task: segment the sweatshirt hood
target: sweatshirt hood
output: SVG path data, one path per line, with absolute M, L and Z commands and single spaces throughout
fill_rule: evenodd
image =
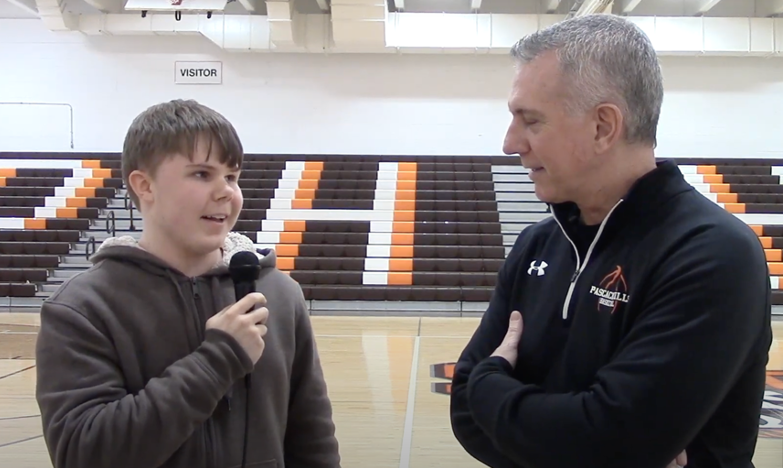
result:
M 135 273 L 125 269 L 126 274 L 134 274 L 137 287 L 141 280 L 145 283 L 145 288 L 163 288 L 167 283 L 173 287 L 174 294 L 172 298 L 175 302 L 164 305 L 172 308 L 182 310 L 188 320 L 194 321 L 205 320 L 199 313 L 199 309 L 205 310 L 208 317 L 238 300 L 234 295 L 235 291 L 231 284 L 229 269 L 231 257 L 238 252 L 249 251 L 254 253 L 259 257 L 261 269 L 260 282 L 276 265 L 274 250 L 268 249 L 260 250 L 256 249 L 251 239 L 241 234 L 232 232 L 227 235 L 223 245 L 221 258 L 211 269 L 197 277 L 190 277 L 141 247 L 136 239 L 131 236 L 112 237 L 105 240 L 90 259 L 94 266 L 105 261 L 127 264 L 139 269 Z M 193 341 L 191 345 L 195 348 L 204 339 L 202 337 L 192 337 Z M 200 328 L 195 321 L 192 326 Z
M 169 276 L 173 273 L 183 274 L 154 255 L 145 250 L 139 245 L 138 240 L 131 236 L 108 237 L 90 258 L 91 263 L 96 264 L 107 259 L 132 262 L 149 272 L 165 276 Z M 226 237 L 222 249 L 222 256 L 212 269 L 200 276 L 219 276 L 227 274 L 230 261 L 235 253 L 247 251 L 253 252 L 259 257 L 261 269 L 276 267 L 276 252 L 271 249 L 256 249 L 251 239 L 241 234 L 231 231 Z

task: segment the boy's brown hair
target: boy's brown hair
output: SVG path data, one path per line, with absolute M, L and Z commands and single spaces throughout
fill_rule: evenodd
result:
M 221 164 L 241 170 L 244 154 L 242 144 L 234 127 L 224 116 L 212 109 L 193 100 L 179 100 L 179 99 L 151 106 L 134 119 L 128 130 L 124 141 L 121 162 L 123 180 L 129 195 L 135 206 L 139 207 L 138 197 L 128 183 L 128 177 L 134 170 L 144 170 L 154 177 L 156 170 L 164 160 L 177 154 L 184 155 L 192 160 L 197 142 L 206 141 L 208 145 L 208 155 L 212 156 L 216 150 Z

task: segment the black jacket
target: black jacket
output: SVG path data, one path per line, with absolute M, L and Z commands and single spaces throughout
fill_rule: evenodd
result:
M 523 230 L 499 273 L 493 299 L 456 365 L 451 394 L 451 420 L 455 436 L 469 454 L 491 467 L 562 468 L 663 468 L 686 448 L 690 467 L 750 467 L 756 443 L 769 349 L 772 342 L 770 284 L 764 248 L 749 226 L 693 189 L 672 161 L 643 176 L 598 228 L 582 226 L 576 206 L 570 203 L 552 206 L 553 217 Z M 525 321 L 515 369 L 499 357 L 489 357 L 504 338 L 512 310 L 520 311 Z

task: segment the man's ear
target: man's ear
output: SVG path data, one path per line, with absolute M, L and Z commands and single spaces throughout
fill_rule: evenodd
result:
M 128 182 L 129 188 L 131 188 L 139 200 L 139 204 L 145 203 L 150 204 L 154 199 L 154 194 L 152 188 L 152 177 L 148 173 L 141 170 L 135 170 L 128 175 Z
M 594 143 L 596 152 L 600 154 L 606 152 L 611 148 L 622 138 L 624 122 L 623 115 L 620 108 L 614 104 L 606 103 L 598 105 L 595 111 L 596 128 L 595 131 L 595 139 Z

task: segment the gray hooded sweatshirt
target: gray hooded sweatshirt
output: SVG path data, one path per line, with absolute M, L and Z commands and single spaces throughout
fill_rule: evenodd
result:
M 230 257 L 240 250 L 256 251 L 250 239 L 232 232 L 225 241 L 222 261 L 209 272 L 197 278 L 188 278 L 139 247 L 131 236 L 107 239 L 92 258 L 93 266 L 66 281 L 41 307 L 41 327 L 37 342 L 37 383 L 36 396 L 41 412 L 45 441 L 55 468 L 229 468 L 241 466 L 246 429 L 248 433 L 246 468 L 339 468 L 340 462 L 331 406 L 302 291 L 295 281 L 275 268 L 275 252 L 258 253 L 262 267 L 256 290 L 266 295 L 269 314 L 265 351 L 255 367 L 238 342 L 225 332 L 204 329 L 208 318 L 236 301 L 228 267 Z M 244 381 L 250 375 L 249 395 Z

